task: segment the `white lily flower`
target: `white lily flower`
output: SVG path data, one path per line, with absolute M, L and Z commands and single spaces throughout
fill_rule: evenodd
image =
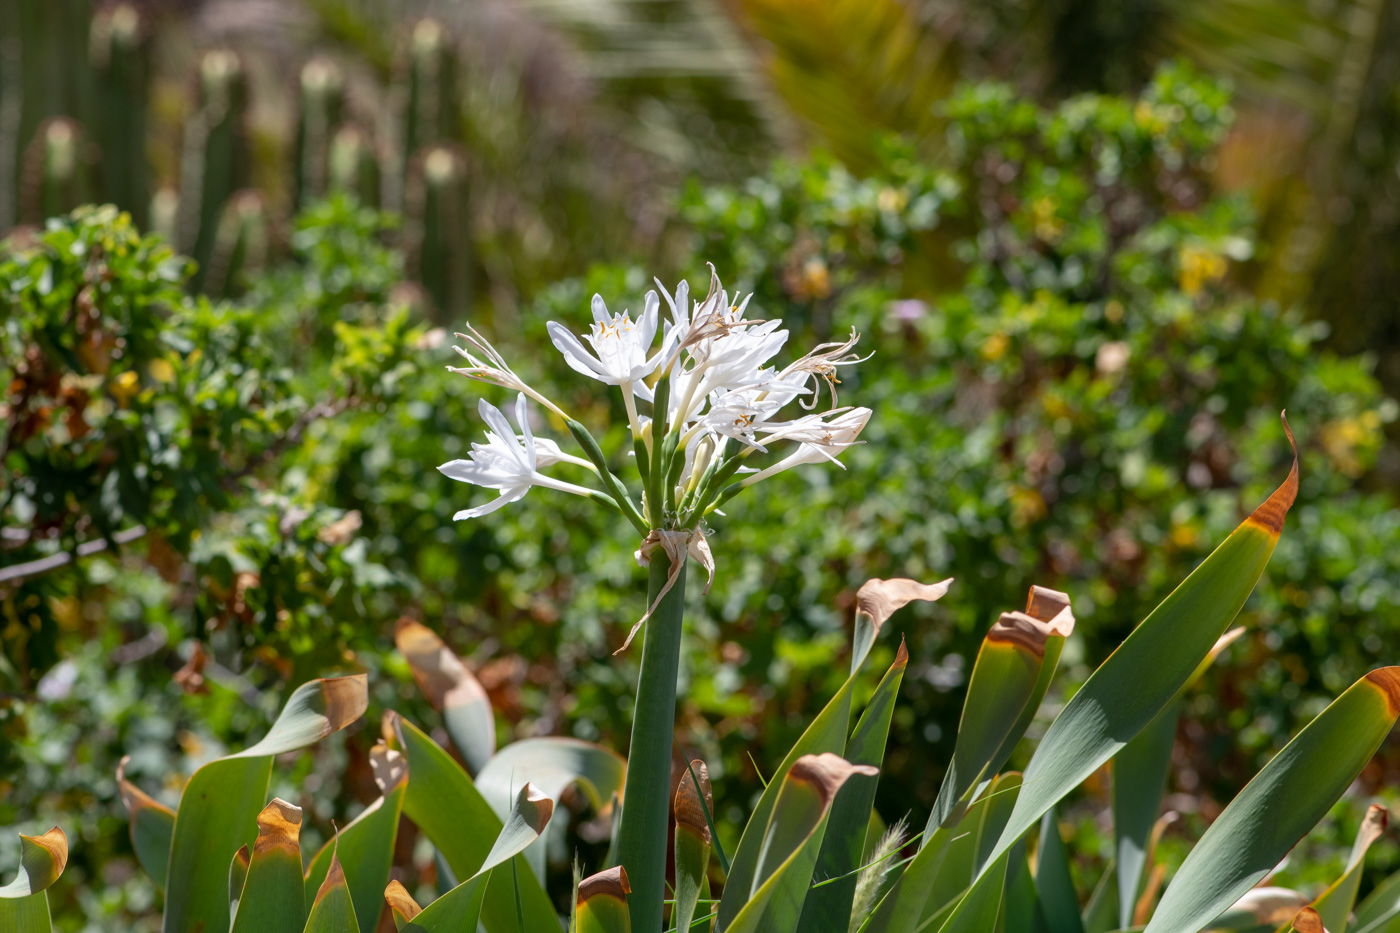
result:
M 575 334 L 561 324 L 551 321 L 547 326 L 552 341 L 572 369 L 606 384 L 617 385 L 639 382 L 649 376 L 661 362 L 661 355 L 649 353 L 658 327 L 659 300 L 656 292 L 647 292 L 643 312 L 634 322 L 627 311 L 617 315 L 609 314 L 602 296 L 594 295 L 592 302 L 593 324 L 591 330 L 584 338 L 592 347 L 594 353 L 589 353 Z
M 781 434 L 783 438 L 802 441 L 797 450 L 782 460 L 741 480 L 741 486 L 749 486 L 791 468 L 809 463 L 833 462 L 844 469 L 837 459 L 843 450 L 858 443 L 858 438 L 873 413 L 867 408 L 854 408 L 842 411 L 828 422 L 824 416 L 813 416 L 809 419 L 803 419 L 765 439 L 770 442 Z
M 836 385 L 841 381 L 837 377 L 837 367 L 862 362 L 869 359 L 874 353 L 861 357 L 852 352 L 861 335 L 853 329 L 847 341 L 820 344 L 782 371 L 781 378 L 798 377 L 805 383 L 819 378 L 826 380 L 833 408 L 837 405 Z M 802 405 L 809 409 L 815 406 L 817 392 L 813 391 L 813 405 Z
M 540 470 L 554 463 L 578 460 L 564 455 L 554 443 L 535 439 L 529 425 L 524 392 L 517 396 L 516 419 L 521 432 L 518 436 L 502 412 L 485 400 L 479 401 L 479 412 L 489 427 L 486 444 L 472 443 L 468 459 L 453 460 L 440 466 L 438 470 L 451 479 L 501 491 L 499 497 L 482 506 L 457 512 L 453 521 L 483 516 L 523 497 L 533 485 L 589 497 L 593 495 L 593 490 L 546 476 Z

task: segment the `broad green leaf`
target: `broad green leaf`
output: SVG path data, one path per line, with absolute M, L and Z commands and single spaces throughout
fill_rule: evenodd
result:
M 982 874 L 965 895 L 958 901 L 947 921 L 940 927 L 930 927 L 945 933 L 985 933 L 996 929 L 1003 905 L 1003 893 L 1008 857 L 1004 854 Z
M 1356 909 L 1353 930 L 1357 933 L 1400 933 L 1400 872 L 1396 872 L 1380 882 Z
M 1365 855 L 1371 845 L 1383 834 L 1388 822 L 1388 812 L 1385 807 L 1373 804 L 1368 809 L 1357 836 L 1343 875 L 1314 900 L 1310 906 L 1318 915 L 1322 923 L 1330 933 L 1345 933 L 1360 884 Z
M 395 640 L 397 648 L 406 658 L 418 686 L 433 707 L 441 712 L 448 735 L 466 763 L 468 772 L 477 776 L 496 751 L 495 718 L 486 691 L 466 666 L 430 628 L 405 618 L 396 625 Z
M 1185 860 L 1147 926 L 1148 933 L 1164 933 L 1205 927 L 1276 866 L 1297 841 L 1315 825 L 1361 771 L 1400 716 L 1400 668 L 1390 667 L 1374 671 L 1357 681 L 1286 745 L 1223 811 Z
M 353 933 L 358 927 L 353 903 L 340 862 L 333 851 L 330 865 L 325 879 L 315 896 L 304 929 L 305 933 Z
M 689 932 L 699 898 L 708 896 L 707 872 L 710 856 L 712 834 L 710 827 L 713 811 L 713 800 L 707 769 L 703 761 L 696 759 L 682 776 L 675 798 L 674 807 L 675 820 L 674 835 L 675 891 L 672 925 L 679 933 Z
M 1023 838 L 1008 854 L 1008 862 L 1004 887 L 1005 899 L 1002 918 L 1005 929 L 1011 933 L 1024 933 L 1031 930 L 1038 923 L 1039 905 L 1033 877 L 1026 854 L 1026 843 Z
M 878 776 L 878 769 L 868 765 L 853 765 L 834 753 L 799 757 L 784 776 L 766 828 L 749 895 L 728 929 L 733 933 L 792 933 L 796 930 L 832 803 L 844 784 L 854 775 Z
M 299 835 L 303 810 L 275 797 L 257 817 L 258 834 L 249 862 L 233 919 L 232 933 L 301 933 L 306 917 Z
M 1168 773 L 1181 704 L 1179 699 L 1171 703 L 1124 747 L 1113 759 L 1113 808 L 1118 890 L 1119 926 L 1126 927 L 1132 924 L 1136 904 L 1141 895 L 1149 863 L 1148 840 L 1157 819 Z M 1221 636 L 1187 683 L 1187 687 L 1201 676 L 1219 654 L 1244 632 L 1244 628 L 1235 628 Z
M 1013 809 L 1022 781 L 1020 773 L 1010 772 L 992 780 L 958 820 L 947 828 L 951 835 L 947 856 L 927 887 L 927 901 L 921 910 L 925 921 L 961 897 L 972 886 L 988 857 Z
M 1171 593 L 1119 646 L 1067 703 L 1038 746 L 1025 772 L 1025 787 L 995 854 L 1007 851 L 1050 808 L 1117 753 L 1179 694 L 1242 607 L 1270 558 L 1298 489 L 1298 468 L 1296 458 L 1285 482 Z
M 481 768 L 474 779 L 477 790 L 499 817 L 504 818 L 510 811 L 513 793 L 525 782 L 530 782 L 551 799 L 557 799 L 571 784 L 579 787 L 600 816 L 610 817 L 611 798 L 623 790 L 626 772 L 626 761 L 616 752 L 594 743 L 567 737 L 544 737 L 524 740 L 507 746 Z M 543 880 L 545 854 L 550 834 L 566 831 L 567 823 L 562 819 L 548 829 L 543 838 L 524 853 L 537 877 Z
M 575 913 L 575 929 L 571 933 L 631 933 L 631 922 L 626 897 L 632 891 L 625 870 L 622 866 L 616 866 L 584 879 L 577 886 Z
M 858 775 L 847 781 L 833 803 L 812 881 L 821 884 L 810 891 L 804 904 L 799 928 L 806 933 L 847 933 L 852 907 L 877 785 L 877 778 Z M 908 659 L 907 650 L 902 640 L 895 660 L 875 691 L 846 747 L 846 757 L 852 764 L 879 766 L 883 761 L 893 709 Z
M 1119 910 L 1116 863 L 1110 860 L 1089 898 L 1082 913 L 1084 933 L 1108 933 L 1126 926 L 1118 921 Z
M 229 876 L 229 910 L 231 918 L 236 916 L 238 903 L 244 889 L 251 861 L 251 855 L 249 846 L 245 844 L 236 851 L 230 865 Z
M 345 857 L 341 861 L 360 925 L 360 933 L 374 933 L 381 913 L 380 902 L 390 872 L 400 816 L 409 777 L 406 758 L 381 743 L 370 751 L 371 770 L 382 795 L 339 832 L 333 841 L 328 841 L 309 863 L 304 880 L 305 899 L 311 900 L 326 877 L 333 852 L 337 850 Z
M 520 790 L 502 829 L 477 872 L 428 905 L 402 929 L 426 933 L 454 933 L 477 930 L 493 869 L 517 856 L 540 836 L 553 814 L 553 801 L 527 782 Z
M 296 688 L 264 739 L 246 750 L 209 763 L 198 769 L 185 786 L 176 814 L 167 873 L 164 933 L 195 933 L 228 929 L 230 918 L 226 888 L 230 856 L 242 845 L 250 845 L 256 840 L 256 817 L 264 806 L 274 756 L 298 750 L 333 733 L 359 718 L 367 707 L 367 679 L 363 674 L 348 677 L 314 680 Z
M 1051 807 L 1042 818 L 1036 860 L 1035 883 L 1039 896 L 1043 926 L 1035 929 L 1053 933 L 1083 933 L 1083 925 L 1078 901 L 1070 871 L 1068 854 L 1061 835 L 1055 808 Z
M 877 635 L 890 614 L 913 600 L 935 601 L 945 595 L 952 583 L 951 578 L 929 586 L 905 579 L 868 580 L 857 593 L 857 605 L 850 676 L 804 732 L 779 765 L 751 814 L 731 863 L 717 913 L 715 933 L 723 933 L 738 914 L 754 886 L 755 872 L 771 814 L 785 775 L 801 756 L 844 752 L 849 728 L 851 693 Z
M 119 763 L 117 774 L 119 792 L 129 813 L 130 837 L 138 860 L 147 874 L 158 887 L 164 889 L 175 820 L 175 812 L 152 798 L 125 778 L 125 769 L 130 756 L 124 756 Z
M 0 931 L 7 933 L 51 933 L 51 923 L 47 890 L 61 875 L 66 865 L 68 850 L 66 836 L 57 826 L 44 834 L 32 837 L 21 834 L 21 863 L 14 881 L 0 888 Z
M 1112 791 L 1119 916 L 1119 927 L 1131 926 L 1135 905 L 1140 894 L 1148 863 L 1147 840 L 1158 814 L 1168 773 L 1180 710 L 1180 701 L 1174 701 L 1128 743 L 1113 759 Z
M 410 776 L 402 809 L 438 849 L 457 878 L 470 878 L 481 868 L 491 850 L 492 841 L 500 834 L 504 824 L 482 797 L 469 776 L 450 755 L 413 724 L 390 712 L 385 718 L 408 762 Z M 490 933 L 519 933 L 516 900 L 518 890 L 526 933 L 556 929 L 560 924 L 550 900 L 522 856 L 515 857 L 516 871 L 494 873 L 488 881 L 481 919 Z
M 1003 613 L 984 638 L 970 678 L 953 755 L 923 837 L 927 841 L 936 827 L 946 822 L 971 788 L 1000 770 L 1033 718 L 1054 674 L 1066 638 L 1072 633 L 1074 620 L 1067 595 L 1040 587 L 1033 587 L 1028 600 L 1028 612 Z

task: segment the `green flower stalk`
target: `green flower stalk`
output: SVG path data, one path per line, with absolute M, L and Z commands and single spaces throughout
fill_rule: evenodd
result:
M 478 518 L 517 500 L 537 486 L 588 497 L 623 515 L 642 537 L 635 559 L 649 570 L 646 610 L 630 631 L 619 653 L 645 628 L 629 759 L 615 850 L 633 888 L 628 900 L 633 930 L 662 930 L 671 761 L 687 562 L 694 560 L 707 571 L 706 593 L 716 574 L 705 519 L 733 495 L 765 478 L 802 464 L 837 461 L 842 451 L 855 444 L 871 413 L 867 408 L 836 407 L 837 368 L 860 361 L 853 351 L 858 338 L 818 346 L 782 370 L 768 365 L 790 336 L 779 321 L 746 319 L 747 299 L 732 301 L 712 271 L 709 293 L 691 307 L 688 285 L 682 281 L 674 295 L 661 291 L 672 314 L 662 325 L 658 292 L 647 293 L 641 315 L 611 314 L 600 295 L 592 300 L 592 329 L 581 339 L 558 321 L 547 325 L 551 340 L 574 371 L 621 390 L 630 430 L 640 496 L 611 470 L 608 457 L 585 427 L 515 373 L 485 338 L 469 327 L 456 351 L 469 364 L 449 370 L 518 392 L 513 426 L 498 408 L 482 400 L 478 408 L 488 427 L 485 444 L 473 443 L 468 457 L 438 467 L 450 478 L 500 491 L 496 500 L 455 513 L 454 519 Z M 564 420 L 584 456 L 567 455 L 556 442 L 534 435 L 527 399 L 544 406 Z M 761 468 L 750 463 L 785 443 L 791 452 Z M 557 478 L 547 471 L 564 466 L 577 470 L 587 486 Z M 804 411 L 791 420 L 779 420 L 782 411 L 796 401 Z M 833 407 L 823 412 L 811 411 L 828 395 Z

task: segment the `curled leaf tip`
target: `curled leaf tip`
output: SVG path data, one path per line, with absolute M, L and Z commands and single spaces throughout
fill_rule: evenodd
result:
M 620 865 L 589 876 L 578 884 L 577 902 L 581 905 L 591 898 L 605 896 L 625 901 L 626 895 L 632 893 L 626 870 Z
M 410 920 L 417 916 L 423 910 L 399 881 L 391 880 L 385 889 L 384 897 L 392 912 L 405 920 Z
M 356 674 L 342 677 L 328 678 L 321 680 L 322 693 L 326 704 L 324 714 L 327 721 L 328 735 L 343 728 L 364 714 L 368 706 L 368 680 L 366 674 Z
M 279 798 L 274 798 L 257 816 L 258 835 L 255 845 L 255 853 L 261 853 L 274 849 L 297 848 L 303 813 L 302 809 Z
M 1068 624 L 1060 624 L 1058 615 L 1055 621 L 1045 621 L 1020 612 L 1003 612 L 986 636 L 988 641 L 1019 646 L 1038 656 L 1043 656 L 1048 640 L 1052 637 L 1066 637 L 1072 629 L 1073 621 L 1072 615 L 1068 617 Z
M 713 813 L 713 796 L 706 765 L 701 759 L 694 759 L 683 774 L 674 801 L 674 810 L 677 827 L 687 827 L 702 838 L 708 845 L 712 840 L 709 824 L 705 814 L 706 807 Z M 697 789 L 695 778 L 699 779 L 699 789 Z
M 1292 927 L 1296 933 L 1327 933 L 1319 915 L 1313 908 L 1305 907 L 1293 918 Z
M 530 821 L 532 827 L 537 833 L 541 833 L 552 817 L 554 806 L 554 800 L 538 788 L 533 783 L 527 782 L 520 790 L 517 807 L 523 814 L 527 814 L 529 808 L 533 808 L 533 817 Z
M 912 601 L 936 601 L 948 592 L 953 580 L 949 578 L 934 584 L 925 584 L 905 578 L 867 580 L 857 592 L 857 612 L 869 615 L 877 631 L 892 613 Z
M 1275 490 L 1273 494 L 1252 513 L 1247 522 L 1257 525 L 1276 537 L 1281 533 L 1285 517 L 1296 499 L 1299 487 L 1299 469 L 1298 450 L 1295 438 L 1287 421 L 1286 412 L 1281 412 L 1281 420 L 1293 454 L 1293 461 L 1289 472 L 1283 483 Z
M 1390 716 L 1400 716 L 1400 667 L 1391 666 L 1378 669 L 1367 674 L 1365 678 L 1384 694 Z
M 1055 633 L 1067 637 L 1072 633 L 1075 621 L 1071 608 L 1071 601 L 1067 593 L 1032 584 L 1028 596 L 1025 614 L 1054 627 Z
M 822 797 L 823 801 L 829 803 L 849 778 L 855 775 L 878 777 L 879 769 L 870 765 L 855 765 L 838 755 L 829 752 L 816 755 L 804 755 L 797 759 L 789 770 L 788 777 L 812 785 Z
M 69 851 L 66 835 L 61 828 L 55 826 L 48 831 L 38 836 L 27 836 L 20 834 L 21 839 L 46 851 L 52 861 L 52 879 L 57 879 L 65 869 Z
M 896 657 L 892 665 L 893 668 L 902 668 L 907 666 L 909 656 L 905 640 L 902 636 L 897 652 Z

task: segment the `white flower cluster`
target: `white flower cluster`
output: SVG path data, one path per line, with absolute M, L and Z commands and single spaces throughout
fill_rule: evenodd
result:
M 575 371 L 622 390 L 643 487 L 640 509 L 609 469 L 592 437 L 557 405 L 524 382 L 489 343 L 471 328 L 460 336 L 467 345 L 453 348 L 469 365 L 449 369 L 475 379 L 517 390 L 516 432 L 497 408 L 482 400 L 479 411 L 489 427 L 485 444 L 472 443 L 469 458 L 446 463 L 438 469 L 453 479 L 499 490 L 499 499 L 455 514 L 454 519 L 476 518 L 520 498 L 534 485 L 591 497 L 624 513 L 644 535 L 655 529 L 692 529 L 738 490 L 796 465 L 832 461 L 856 442 L 871 413 L 867 408 L 837 407 L 838 367 L 861 361 L 852 353 L 858 338 L 820 345 L 781 370 L 768 364 L 789 339 L 780 322 L 745 319 L 748 299 L 733 302 L 714 274 L 705 300 L 692 302 L 685 281 L 672 293 L 649 291 L 639 317 L 610 313 L 600 295 L 592 299 L 592 329 L 581 338 L 557 321 L 547 325 L 553 343 Z M 555 442 L 533 436 L 527 416 L 527 396 L 562 417 L 590 459 L 566 455 Z M 548 477 L 544 470 L 563 463 L 590 469 L 604 481 L 601 491 Z M 797 445 L 787 456 L 758 471 L 744 464 L 753 453 L 766 453 L 778 441 Z M 805 411 L 788 420 L 779 419 L 780 412 L 795 402 Z M 833 407 L 819 414 L 812 411 L 828 395 Z M 669 307 L 669 319 L 661 320 L 661 297 Z M 637 410 L 639 401 L 650 406 L 651 418 Z

